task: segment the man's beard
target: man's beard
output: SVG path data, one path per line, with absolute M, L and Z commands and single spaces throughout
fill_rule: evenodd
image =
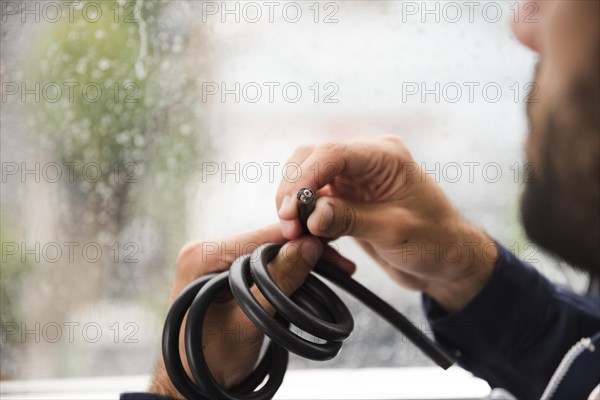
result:
M 526 233 L 529 238 L 546 250 L 562 259 L 576 268 L 589 271 L 600 271 L 600 149 L 600 125 L 598 121 L 598 101 L 600 90 L 596 83 L 598 79 L 587 79 L 583 76 L 572 84 L 569 95 L 559 103 L 564 105 L 550 110 L 542 120 L 544 126 L 534 126 L 532 115 L 533 104 L 528 104 L 528 113 L 532 138 L 538 143 L 530 143 L 532 153 L 536 154 L 537 161 L 533 166 L 534 173 L 530 182 L 526 182 L 521 202 L 521 213 Z

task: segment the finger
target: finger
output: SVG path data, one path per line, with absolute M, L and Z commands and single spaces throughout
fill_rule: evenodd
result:
M 286 162 L 286 166 L 295 166 L 301 166 L 309 155 L 313 152 L 316 146 L 311 144 L 307 144 L 299 147 L 295 149 L 292 155 Z M 284 183 L 296 181 L 298 177 L 293 173 L 286 171 L 284 176 L 282 180 L 279 185 L 276 197 L 276 206 L 278 210 L 281 205 L 283 198 L 285 194 L 282 190 Z M 297 172 L 301 175 L 301 170 Z
M 268 265 L 269 272 L 273 280 L 284 293 L 289 296 L 302 285 L 324 251 L 324 246 L 318 238 L 306 235 L 283 245 L 278 254 Z M 258 288 L 254 284 L 252 291 L 255 297 L 269 313 L 274 314 L 275 310 L 263 295 Z
M 341 255 L 334 248 L 323 244 L 322 240 L 311 236 L 303 236 L 296 240 L 286 243 L 279 252 L 276 258 L 268 265 L 269 271 L 274 281 L 288 297 L 303 284 L 311 271 L 320 259 L 327 261 L 350 275 L 354 273 L 356 269 L 356 265 L 351 261 Z M 271 315 L 275 315 L 275 310 L 255 284 L 251 290 L 257 300 Z M 234 317 L 236 321 L 246 321 L 247 318 L 238 306 Z M 253 326 L 252 329 L 258 329 Z
M 356 269 L 356 264 L 343 256 L 332 247 L 324 244 L 322 240 L 311 236 L 303 236 L 298 239 L 286 243 L 282 248 L 275 259 L 268 264 L 269 271 L 274 281 L 281 289 L 285 294 L 289 296 L 302 285 L 319 260 L 324 260 L 337 267 L 349 275 L 352 275 Z M 258 288 L 255 285 L 252 289 L 254 295 L 267 311 L 274 315 L 275 310 L 264 297 Z
M 236 259 L 243 255 L 250 253 L 260 246 L 267 243 L 278 243 L 284 240 L 278 224 L 272 224 L 262 228 L 229 237 L 211 243 L 216 246 L 207 251 L 205 255 L 214 257 L 209 258 L 210 269 L 214 272 L 221 271 L 228 268 Z
M 287 184 L 291 182 L 292 186 L 302 174 L 300 167 L 309 155 L 314 151 L 315 147 L 314 145 L 304 145 L 297 148 L 292 155 L 286 162 L 286 170 L 278 188 L 276 196 L 276 208 L 279 212 L 285 196 L 289 194 L 284 189 L 288 188 Z M 299 168 L 294 171 L 294 166 Z
M 315 192 L 323 187 L 337 176 L 341 174 L 344 170 L 346 162 L 346 153 L 348 153 L 348 144 L 344 142 L 333 142 L 318 146 L 310 152 L 300 166 L 301 175 L 299 179 L 291 180 L 284 179 L 280 186 L 280 192 L 283 197 L 281 206 L 279 209 L 279 216 L 281 221 L 282 233 L 287 239 L 294 239 L 298 237 L 302 234 L 302 227 L 297 217 L 296 192 L 302 188 L 311 188 Z
M 294 239 L 300 237 L 302 233 L 302 226 L 300 222 L 297 217 L 297 203 L 296 198 L 288 195 L 284 198 L 279 212 L 280 216 L 281 231 L 283 236 L 288 239 Z M 281 215 L 292 216 L 291 219 L 285 219 L 281 217 Z
M 281 230 L 284 237 L 288 239 L 294 239 L 301 236 L 304 233 L 303 228 L 298 218 L 297 219 L 298 207 L 296 197 L 286 196 L 284 199 L 280 210 L 287 210 L 281 213 L 291 215 L 293 214 L 293 219 L 289 220 L 284 219 L 280 219 L 281 225 Z M 331 196 L 332 194 L 330 186 L 329 185 L 320 189 L 317 194 L 317 197 L 322 196 Z
M 323 253 L 324 247 L 323 243 L 317 238 L 307 235 L 296 240 L 285 243 L 279 251 L 276 257 L 269 263 L 268 268 L 272 278 L 279 288 L 288 296 L 301 286 Z M 249 364 L 245 365 L 245 370 L 250 370 L 257 358 L 260 347 L 255 345 L 262 343 L 263 333 L 254 325 L 237 304 L 230 302 L 223 307 L 217 308 L 215 320 L 221 318 L 222 328 L 229 327 L 241 327 L 242 335 L 241 340 L 237 340 L 223 348 L 212 349 L 212 358 L 216 360 L 238 360 L 238 364 L 249 359 Z M 267 312 L 274 316 L 275 310 L 260 291 L 254 284 L 251 290 L 254 296 Z M 220 377 L 223 382 L 232 382 L 236 383 L 242 379 L 233 379 L 229 376 Z
M 288 195 L 292 197 L 299 188 L 307 187 L 316 191 L 329 183 L 337 176 L 342 175 L 355 176 L 364 175 L 373 165 L 374 160 L 384 153 L 396 154 L 401 158 L 410 158 L 409 153 L 404 154 L 406 149 L 403 143 L 398 137 L 388 135 L 372 139 L 359 139 L 348 141 L 332 142 L 321 144 L 314 148 L 301 164 L 301 175 L 299 179 L 282 181 L 277 195 L 282 199 Z M 288 220 L 295 218 L 295 212 L 292 207 L 280 209 L 280 218 Z
M 411 161 L 411 156 L 401 140 L 397 137 L 388 135 L 373 139 L 326 143 L 315 148 L 304 161 L 301 165 L 301 177 L 295 181 L 283 180 L 277 195 L 282 199 L 282 205 L 279 209 L 279 216 L 282 222 L 282 232 L 285 237 L 291 239 L 298 237 L 301 233 L 300 225 L 297 219 L 297 213 L 296 206 L 293 201 L 296 191 L 303 187 L 307 187 L 317 191 L 329 184 L 339 175 L 362 177 L 366 188 L 369 183 L 366 177 L 369 173 L 373 174 L 377 166 L 377 160 L 381 161 L 381 155 L 388 155 L 394 160 L 402 160 Z M 290 199 L 283 205 L 283 199 Z
M 172 299 L 186 285 L 190 282 L 199 277 L 210 273 L 219 272 L 228 269 L 235 259 L 242 255 L 250 253 L 259 246 L 266 243 L 281 243 L 284 239 L 281 232 L 281 228 L 279 224 L 272 224 L 259 229 L 219 240 L 211 241 L 198 241 L 185 245 L 178 255 L 176 277 L 172 295 Z
M 363 239 L 376 239 L 380 237 L 385 236 L 390 229 L 391 221 L 397 221 L 401 218 L 397 217 L 398 209 L 382 204 L 353 203 L 338 197 L 321 197 L 317 199 L 315 208 L 308 220 L 307 225 L 310 232 L 315 236 L 331 238 L 337 238 L 343 236 L 351 236 Z
M 299 178 L 293 180 L 285 179 L 281 182 L 278 194 L 282 199 L 282 204 L 284 198 L 288 197 L 295 200 L 295 193 L 300 189 L 306 187 L 310 188 L 316 191 L 324 186 L 343 171 L 345 166 L 345 159 L 348 146 L 347 142 L 333 142 L 331 143 L 323 144 L 316 147 L 308 154 L 300 165 L 301 174 Z M 292 220 L 296 218 L 297 212 L 295 206 L 286 201 L 279 210 L 279 215 L 282 220 Z
M 279 186 L 276 196 L 276 209 L 279 215 L 282 211 L 284 215 L 292 215 L 287 218 L 280 218 L 282 234 L 287 238 L 292 239 L 301 235 L 301 227 L 299 222 L 295 221 L 296 217 L 296 198 L 295 193 L 289 194 L 283 191 L 290 189 L 286 184 L 297 180 L 297 176 L 292 173 L 288 174 L 287 170 L 294 170 L 291 168 L 287 169 L 287 166 L 298 166 L 297 173 L 301 175 L 302 171 L 300 167 L 304 160 L 314 151 L 315 145 L 305 145 L 296 149 L 291 157 L 286 161 L 286 172 Z
M 288 242 L 282 247 L 277 256 L 269 265 L 269 270 L 275 282 L 282 290 L 286 295 L 290 295 L 303 284 L 309 274 L 312 270 L 323 253 L 325 247 L 320 239 L 307 235 Z

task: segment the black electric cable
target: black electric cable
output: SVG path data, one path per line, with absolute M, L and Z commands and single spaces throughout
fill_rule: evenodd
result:
M 340 350 L 343 342 L 353 331 L 353 318 L 346 306 L 336 294 L 313 274 L 309 275 L 306 281 L 291 297 L 287 297 L 274 282 L 267 268 L 268 263 L 275 258 L 283 244 L 267 244 L 257 248 L 251 255 L 245 255 L 235 260 L 229 271 L 203 276 L 192 282 L 179 294 L 168 313 L 163 330 L 162 349 L 165 366 L 170 379 L 179 392 L 188 399 L 231 400 L 262 400 L 272 398 L 282 383 L 288 364 L 289 351 L 312 360 L 327 360 L 336 356 Z M 248 317 L 270 340 L 267 350 L 251 375 L 231 390 L 220 387 L 210 372 L 203 353 L 202 327 L 205 314 L 216 295 L 229 287 L 239 306 Z M 455 362 L 448 353 L 425 335 L 398 311 L 338 268 L 320 260 L 314 269 L 315 273 L 325 278 L 354 296 L 400 331 L 427 356 L 445 370 Z M 297 194 L 299 216 L 304 232 L 308 233 L 307 223 L 310 213 L 314 210 L 316 197 L 311 189 L 303 188 Z M 186 357 L 194 380 L 189 377 L 184 369 L 179 351 L 179 341 L 181 326 L 187 312 L 187 319 L 184 337 Z M 256 299 L 250 290 L 253 282 L 277 312 L 273 318 Z M 290 323 L 321 340 L 315 341 L 307 340 L 290 330 Z

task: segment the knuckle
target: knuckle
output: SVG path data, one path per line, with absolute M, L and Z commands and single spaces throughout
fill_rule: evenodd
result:
M 181 248 L 178 254 L 176 264 L 176 274 L 185 276 L 192 275 L 202 275 L 208 269 L 207 266 L 217 263 L 218 252 L 214 251 L 204 251 L 205 249 L 214 247 L 215 243 L 200 241 L 189 243 Z
M 316 151 L 317 155 L 315 165 L 313 165 L 314 170 L 320 174 L 325 178 L 330 178 L 336 175 L 341 167 L 339 160 L 350 154 L 352 150 L 347 143 L 331 141 L 329 142 L 322 143 Z
M 319 147 L 319 151 L 324 153 L 328 153 L 337 152 L 341 150 L 343 146 L 343 144 L 338 142 L 332 141 L 322 143 Z
M 183 263 L 187 263 L 188 261 L 201 245 L 200 243 L 196 242 L 194 243 L 188 243 L 183 246 L 180 250 L 177 257 L 177 262 L 178 264 Z
M 297 243 L 292 241 L 285 244 L 280 250 L 275 260 L 276 260 L 277 264 L 283 267 L 292 266 L 298 263 L 301 258 L 300 254 L 300 245 Z
M 275 202 L 277 210 L 281 206 L 285 197 L 287 193 L 282 189 L 284 188 L 280 188 L 276 194 L 276 202 Z
M 193 265 L 193 260 L 197 253 L 199 248 L 201 248 L 201 243 L 188 243 L 181 248 L 178 254 L 176 264 L 177 274 L 182 273 L 188 271 L 190 265 Z
M 356 231 L 357 218 L 357 214 L 353 207 L 350 207 L 343 204 L 338 204 L 337 208 L 339 211 L 337 227 L 338 232 L 340 236 L 344 236 L 349 235 Z M 336 207 L 334 204 L 334 210 Z
M 382 136 L 381 139 L 388 142 L 398 146 L 405 147 L 405 144 L 403 140 L 399 137 L 395 135 L 389 134 Z
M 409 162 L 413 160 L 413 158 L 409 150 L 404 141 L 400 137 L 393 135 L 385 135 L 380 138 L 386 143 L 383 144 L 388 152 L 399 159 L 404 160 Z M 389 144 L 393 144 L 390 148 Z
M 292 159 L 295 159 L 301 157 L 310 153 L 314 150 L 314 145 L 306 144 L 305 144 L 296 148 L 293 153 Z

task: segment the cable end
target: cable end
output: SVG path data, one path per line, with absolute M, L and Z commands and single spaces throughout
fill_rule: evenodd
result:
M 309 188 L 301 188 L 297 193 L 298 217 L 300 221 L 303 231 L 303 233 L 308 234 L 310 233 L 307 226 L 307 222 L 310 215 L 315 209 L 316 201 L 316 197 L 315 192 Z

